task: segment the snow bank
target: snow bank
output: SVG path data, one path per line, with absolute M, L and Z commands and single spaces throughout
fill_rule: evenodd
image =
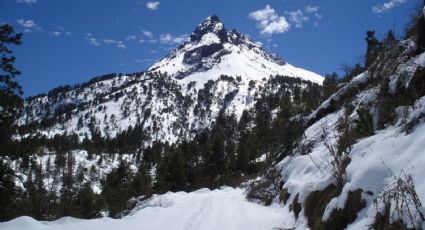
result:
M 366 202 L 366 208 L 360 211 L 356 220 L 346 229 L 368 229 L 368 225 L 372 224 L 377 212 L 373 201 L 380 196 L 390 182 L 394 181 L 394 176 L 398 176 L 403 172 L 412 175 L 416 190 L 421 201 L 425 203 L 425 182 L 423 174 L 425 170 L 425 123 L 419 123 L 411 133 L 405 133 L 403 124 L 399 123 L 377 132 L 372 136 L 358 140 L 349 154 L 351 161 L 346 169 L 347 181 L 340 196 L 333 198 L 327 206 L 322 219 L 326 220 L 334 209 L 343 209 L 347 200 L 348 192 L 363 189 L 362 197 Z M 320 169 L 323 164 L 329 163 L 329 150 L 324 146 L 322 129 L 331 130 L 327 137 L 333 137 L 334 127 L 340 115 L 344 113 L 343 109 L 333 113 L 329 114 L 315 123 L 307 129 L 301 144 L 314 144 L 309 155 L 301 155 L 289 156 L 279 163 L 278 167 L 282 169 L 282 177 L 285 182 L 284 186 L 292 196 L 287 204 L 289 205 L 296 194 L 299 194 L 299 202 L 303 203 L 306 197 L 313 191 L 322 190 L 334 180 L 327 170 Z M 416 101 L 415 105 L 408 110 L 407 118 L 412 120 L 425 112 L 423 104 L 425 97 Z M 298 221 L 296 229 L 305 229 L 305 220 L 302 214 Z M 369 100 L 363 100 L 363 95 L 357 98 L 363 102 Z M 354 111 L 351 117 L 356 116 Z M 331 139 L 331 144 L 335 141 Z

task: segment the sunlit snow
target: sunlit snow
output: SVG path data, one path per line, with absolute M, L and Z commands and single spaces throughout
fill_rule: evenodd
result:
M 69 230 L 82 230 L 86 229 L 95 230 L 114 230 L 118 229 L 135 230 L 227 230 L 233 230 L 242 229 L 246 230 L 277 229 L 281 226 L 291 224 L 283 221 L 285 221 L 283 217 L 285 211 L 277 205 L 267 207 L 257 204 L 249 202 L 244 198 L 244 190 L 226 187 L 219 190 L 213 190 L 203 189 L 189 193 L 182 192 L 174 193 L 170 192 L 159 196 L 155 196 L 148 202 L 147 207 L 121 219 L 104 218 L 88 220 L 84 220 L 66 217 L 52 222 L 41 221 L 37 221 L 29 217 L 21 217 L 5 223 L 0 224 L 0 229 L 5 230 L 54 230 L 58 229 Z

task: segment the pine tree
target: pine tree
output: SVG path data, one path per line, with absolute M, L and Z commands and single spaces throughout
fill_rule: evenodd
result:
M 67 156 L 66 164 L 67 164 L 66 170 L 63 171 L 62 178 L 62 187 L 60 191 L 60 200 L 59 211 L 58 209 L 59 216 L 74 216 L 76 213 L 76 209 L 74 205 L 74 200 L 76 192 L 75 180 L 74 176 L 73 171 L 75 164 L 75 160 L 72 154 L 68 153 Z
M 365 59 L 365 67 L 367 68 L 373 63 L 377 56 L 381 45 L 379 41 L 375 36 L 375 31 L 371 30 L 370 30 L 366 32 L 366 37 L 365 39 L 367 43 L 367 49 Z
M 134 176 L 132 179 L 131 184 L 131 192 L 132 196 L 150 195 L 152 188 L 152 182 L 151 177 L 149 174 L 149 168 L 147 164 L 143 163 L 142 162 L 139 166 L 138 171 Z
M 45 219 L 47 216 L 48 204 L 47 191 L 44 184 L 41 166 L 34 163 L 29 173 L 26 181 L 24 185 L 26 192 L 27 197 L 26 198 L 25 210 L 25 214 L 33 217 L 39 220 Z M 34 174 L 34 179 L 32 178 Z
M 282 98 L 279 104 L 279 111 L 276 117 L 273 121 L 271 127 L 272 125 L 272 133 L 273 143 L 275 146 L 280 145 L 286 141 L 288 137 L 287 127 L 290 119 L 293 114 L 293 105 L 289 97 L 284 97 L 286 98 Z
M 183 190 L 187 190 L 187 170 L 185 166 L 186 166 L 184 159 L 183 153 L 177 150 L 171 150 L 170 153 L 170 158 L 169 156 L 170 161 L 168 164 L 168 172 L 166 178 L 167 183 L 169 186 L 169 190 L 174 192 Z
M 190 142 L 186 140 L 184 140 L 180 146 L 182 152 L 184 157 L 186 171 L 187 183 L 187 189 L 190 191 L 198 187 L 200 175 L 197 165 L 200 149 L 196 140 Z
M 322 90 L 321 101 L 327 100 L 331 95 L 337 91 L 338 87 L 338 75 L 334 72 L 331 74 L 327 74 L 325 75 L 325 79 L 323 82 L 323 88 Z
M 226 163 L 225 158 L 225 140 L 223 127 L 219 126 L 212 132 L 211 140 L 212 138 L 212 143 L 211 154 L 208 160 L 208 167 L 210 174 L 210 188 L 213 189 L 218 187 L 224 184 L 225 178 Z
M 90 182 L 86 182 L 81 188 L 78 192 L 75 203 L 78 208 L 77 216 L 81 218 L 91 218 L 95 217 L 98 212 L 99 212 L 101 207 L 100 206 L 96 195 L 93 191 Z
M 237 122 L 236 115 L 233 113 L 225 117 L 224 122 L 225 142 L 225 146 L 224 150 L 225 154 L 225 171 L 226 177 L 228 177 L 232 174 L 237 171 L 236 162 L 236 153 L 238 133 L 237 132 Z
M 0 64 L 0 144 L 0 154 L 6 152 L 8 148 L 7 146 L 11 140 L 11 136 L 15 131 L 14 120 L 17 116 L 23 103 L 21 97 L 22 93 L 21 86 L 16 82 L 15 77 L 21 73 L 13 66 L 15 60 L 16 60 L 8 46 L 11 45 L 20 45 L 22 34 L 15 34 L 13 29 L 10 25 L 6 24 L 0 26 L 0 53 L 1 57 Z
M 0 160 L 0 221 L 5 221 L 15 217 L 22 212 L 18 209 L 20 208 L 18 204 L 19 204 L 19 200 L 22 193 L 22 191 L 16 186 L 14 181 L 16 177 L 14 171 L 11 169 Z
M 123 159 L 117 168 L 111 171 L 106 177 L 105 181 L 102 182 L 103 188 L 101 194 L 105 200 L 105 201 L 110 212 L 110 216 L 115 217 L 118 213 L 126 208 L 127 202 L 131 195 L 129 191 L 130 184 L 131 180 L 131 176 L 132 176 L 127 163 Z
M 423 12 L 422 10 L 417 19 L 416 26 L 417 37 L 416 35 L 416 44 L 417 48 L 416 52 L 417 54 L 421 53 L 425 51 L 425 16 Z M 425 2 L 424 0 L 423 7 L 425 7 Z
M 382 41 L 382 46 L 386 49 L 390 49 L 394 47 L 398 42 L 398 40 L 395 35 L 393 31 L 391 30 L 389 30 L 384 38 L 383 43 Z
M 238 171 L 242 172 L 246 172 L 248 169 L 249 156 L 252 154 L 250 152 L 254 150 L 253 145 L 252 135 L 249 128 L 250 121 L 251 119 L 248 111 L 245 110 L 242 114 L 237 127 L 239 135 L 237 142 L 238 143 L 236 153 L 237 153 L 236 160 L 236 167 Z
M 264 100 L 260 100 L 256 102 L 255 111 L 255 125 L 254 129 L 255 135 L 255 139 L 257 143 L 257 147 L 258 151 L 253 154 L 252 153 L 248 159 L 253 160 L 260 154 L 266 153 L 271 140 L 271 115 L 270 108 L 266 101 Z M 301 96 L 301 92 L 300 95 L 298 96 Z

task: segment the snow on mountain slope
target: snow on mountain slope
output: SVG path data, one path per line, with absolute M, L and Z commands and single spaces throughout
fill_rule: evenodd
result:
M 282 189 L 288 195 L 285 207 L 288 211 L 291 205 L 298 201 L 301 211 L 297 220 L 292 216 L 296 229 L 307 229 L 315 225 L 314 221 L 330 221 L 332 225 L 339 221 L 337 212 L 344 221 L 348 220 L 343 210 L 349 210 L 352 220 L 344 229 L 358 230 L 370 228 L 379 213 L 383 215 L 385 205 L 383 198 L 390 192 L 395 193 L 394 186 L 408 179 L 410 175 L 420 202 L 425 202 L 425 182 L 423 174 L 425 170 L 425 98 L 423 89 L 424 81 L 425 53 L 418 55 L 412 55 L 412 40 L 406 40 L 387 53 L 383 53 L 369 70 L 357 76 L 337 91 L 314 112 L 305 118 L 307 128 L 293 153 L 287 156 L 276 165 L 281 177 Z M 336 184 L 336 178 L 330 169 L 335 162 L 330 150 L 338 148 L 339 139 L 342 135 L 341 124 L 347 118 L 355 128 L 361 122 L 359 117 L 369 113 L 366 123 L 374 132 L 358 138 L 353 145 L 342 153 L 349 157 L 348 165 L 345 169 L 346 180 L 339 193 L 333 194 L 328 203 L 319 203 L 327 199 L 326 195 L 334 193 L 332 189 L 322 196 L 316 193 L 314 205 L 323 209 L 323 213 L 308 213 L 306 206 L 313 192 L 323 191 L 332 184 Z M 410 229 L 425 229 L 425 221 L 418 211 L 425 213 L 424 205 L 417 207 L 412 203 L 393 200 L 404 196 L 398 190 L 398 194 L 386 199 L 390 206 L 390 222 L 401 220 Z M 364 202 L 364 207 L 353 211 L 353 199 L 355 203 Z M 349 195 L 359 190 L 361 200 L 355 200 Z M 357 211 L 357 216 L 352 214 Z M 397 213 L 400 209 L 403 213 Z M 403 194 L 407 194 L 404 189 Z
M 265 77 L 268 78 L 272 75 L 278 75 L 295 77 L 321 84 L 323 81 L 323 77 L 312 72 L 297 68 L 281 60 L 277 57 L 266 53 L 259 45 L 255 43 L 249 38 L 234 31 L 226 31 L 222 22 L 214 15 L 209 17 L 197 27 L 190 42 L 184 44 L 168 56 L 152 66 L 148 71 L 165 72 L 179 79 L 183 79 L 180 82 L 186 85 L 192 81 L 196 81 L 198 88 L 203 86 L 206 81 L 216 79 L 221 75 L 236 76 L 240 76 L 244 79 L 251 80 L 260 80 Z
M 118 134 L 127 131 L 130 127 L 141 126 L 147 137 L 146 145 L 156 140 L 173 143 L 177 142 L 179 137 L 189 138 L 200 131 L 210 126 L 220 111 L 224 110 L 228 113 L 234 113 L 238 119 L 244 110 L 252 108 L 260 95 L 267 95 L 291 84 L 303 88 L 306 82 L 321 84 L 324 78 L 310 71 L 294 67 L 274 55 L 269 54 L 247 37 L 235 31 L 226 30 L 222 22 L 214 15 L 209 17 L 194 30 L 189 41 L 180 46 L 166 57 L 144 72 L 140 73 L 102 78 L 72 87 L 63 87 L 53 90 L 46 95 L 37 96 L 26 101 L 23 115 L 17 123 L 26 128 L 23 136 L 39 133 L 51 137 L 57 134 L 77 134 L 81 140 L 86 137 L 91 138 L 95 131 L 104 137 L 114 137 Z M 277 75 L 298 79 L 298 82 L 284 84 L 270 88 L 271 82 Z
M 183 229 L 188 230 L 233 230 L 244 229 L 248 230 L 275 229 L 283 225 L 287 225 L 282 218 L 284 211 L 277 206 L 266 207 L 246 201 L 244 197 L 244 190 L 226 187 L 219 190 L 211 191 L 207 189 L 203 189 L 190 193 L 181 192 L 175 193 L 170 192 L 163 195 L 154 195 L 144 208 L 133 213 L 121 219 L 102 218 L 98 219 L 86 220 L 71 218 L 62 218 L 53 222 L 37 221 L 29 217 L 20 217 L 11 221 L 0 224 L 0 229 L 7 230 L 22 230 L 26 229 L 39 230 L 59 229 L 68 230 L 74 229 L 83 230 L 87 229 L 94 230 L 124 229 L 129 230 L 135 229 L 158 230 L 179 230 Z

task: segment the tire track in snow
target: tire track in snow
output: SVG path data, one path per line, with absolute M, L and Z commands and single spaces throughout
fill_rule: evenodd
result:
M 194 230 L 199 229 L 200 225 L 201 227 L 202 221 L 206 218 L 204 218 L 207 213 L 207 211 L 209 211 L 211 207 L 211 203 L 210 199 L 205 199 L 202 203 L 198 211 L 191 215 L 187 220 L 186 224 L 183 229 L 184 230 Z

